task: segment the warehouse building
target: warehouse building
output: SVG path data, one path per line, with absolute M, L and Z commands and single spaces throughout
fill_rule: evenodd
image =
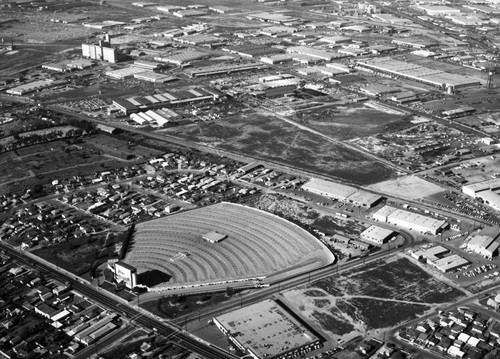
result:
M 178 118 L 178 114 L 171 110 L 166 108 L 163 109 L 151 110 L 144 112 L 138 113 L 134 113 L 130 115 L 130 119 L 135 122 L 139 125 L 144 126 L 148 125 L 154 127 L 161 127 L 168 123 L 172 123 L 177 116 Z
M 121 99 L 117 98 L 112 100 L 112 106 L 114 107 L 126 115 L 133 113 L 138 111 L 138 106 L 125 99 Z
M 500 178 L 493 179 L 477 183 L 466 185 L 462 187 L 462 192 L 474 198 L 478 198 L 482 199 L 484 203 L 495 210 L 500 211 Z
M 348 197 L 355 193 L 357 189 L 353 187 L 326 180 L 316 178 L 312 178 L 312 179 L 302 186 L 302 189 L 313 193 L 331 198 L 337 199 L 341 201 L 346 201 Z
M 133 78 L 135 74 L 144 73 L 144 69 L 136 67 L 125 67 L 127 68 L 123 68 L 106 72 L 105 75 L 111 78 L 120 80 L 132 78 Z
M 417 5 L 418 10 L 419 9 L 425 11 L 428 15 L 433 16 L 441 16 L 446 15 L 457 14 L 461 12 L 461 10 L 456 8 L 451 7 L 442 5 L 428 4 L 421 4 Z
M 315 330 L 311 328 L 294 313 L 281 302 L 271 300 L 267 300 L 213 318 L 213 322 L 221 332 L 225 334 L 232 343 L 249 357 L 256 359 L 282 359 L 302 356 L 306 353 L 321 347 L 324 340 Z
M 127 115 L 134 112 L 143 111 L 150 109 L 156 109 L 176 105 L 196 102 L 211 101 L 219 100 L 223 95 L 221 92 L 207 87 L 197 87 L 193 88 L 181 89 L 175 91 L 171 91 L 160 94 L 153 94 L 155 95 L 141 97 L 141 96 L 130 97 L 125 99 L 113 99 L 113 106 Z
M 406 229 L 435 235 L 448 228 L 449 224 L 445 221 L 426 216 L 389 206 L 384 206 L 372 215 L 374 219 L 383 222 L 389 223 Z
M 387 57 L 383 58 L 376 58 L 369 61 L 357 61 L 357 68 L 376 73 L 389 74 L 396 78 L 402 78 L 411 80 L 443 89 L 448 89 L 452 91 L 462 88 L 480 85 L 480 81 L 471 77 L 447 73 L 442 71 L 423 67 L 419 65 L 396 60 Z
M 294 46 L 296 47 L 291 47 L 287 48 L 287 53 L 297 53 L 314 57 L 318 58 L 325 61 L 330 61 L 334 58 L 338 57 L 339 56 L 334 53 L 330 52 L 319 49 L 303 46 Z
M 156 9 L 159 11 L 170 13 L 172 13 L 176 11 L 185 9 L 185 7 L 173 5 L 161 5 L 163 6 L 158 6 Z
M 170 76 L 166 74 L 157 73 L 152 71 L 144 71 L 146 72 L 134 73 L 133 77 L 139 80 L 141 80 L 156 83 L 164 83 L 171 82 L 177 80 L 177 78 L 175 77 Z
M 277 48 L 269 45 L 261 44 L 254 44 L 250 43 L 250 44 L 237 45 L 237 46 L 224 47 L 222 50 L 244 57 L 252 58 L 257 57 L 266 56 L 276 54 L 284 53 L 284 49 Z
M 177 36 L 174 40 L 181 43 L 185 44 L 196 45 L 206 45 L 218 43 L 221 43 L 222 40 L 226 40 L 211 35 L 203 34 L 195 34 L 193 35 L 189 35 L 178 37 Z
M 447 273 L 469 264 L 471 263 L 466 259 L 456 254 L 447 255 L 451 252 L 447 248 L 438 245 L 433 247 L 432 247 L 415 251 L 411 253 L 411 256 L 416 259 L 424 262 L 434 267 L 443 273 Z
M 316 178 L 312 178 L 311 180 L 302 186 L 302 189 L 316 194 L 346 202 L 352 203 L 357 206 L 369 208 L 373 207 L 384 198 L 382 196 L 346 185 L 341 184 L 334 182 Z
M 241 63 L 239 64 L 217 65 L 201 67 L 197 67 L 193 69 L 186 70 L 185 72 L 188 76 L 193 77 L 200 77 L 217 75 L 228 74 L 246 71 L 260 70 L 268 68 L 268 66 L 257 63 Z
M 372 225 L 361 233 L 361 240 L 365 241 L 373 245 L 381 246 L 389 241 L 394 235 L 394 231 L 389 229 L 374 225 Z
M 491 260 L 494 257 L 498 255 L 498 250 L 500 246 L 500 228 L 486 228 L 472 235 L 467 243 L 467 249 L 484 257 Z
M 52 87 L 66 83 L 67 82 L 62 80 L 56 81 L 49 79 L 44 80 L 40 80 L 28 83 L 23 84 L 6 90 L 7 94 L 22 96 L 33 92 Z
M 197 51 L 193 50 L 187 50 L 182 52 L 174 54 L 167 56 L 163 56 L 155 57 L 154 60 L 162 62 L 171 63 L 180 66 L 189 62 L 206 58 L 210 57 L 211 55 L 204 52 Z

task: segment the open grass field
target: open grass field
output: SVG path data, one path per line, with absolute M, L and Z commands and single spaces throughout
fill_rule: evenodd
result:
M 362 185 L 379 182 L 391 178 L 395 175 L 393 170 L 357 152 L 350 150 L 328 141 L 317 135 L 294 127 L 274 117 L 257 114 L 232 116 L 216 123 L 201 123 L 169 129 L 168 133 L 178 137 L 205 144 L 265 160 L 277 162 L 312 172 L 330 176 L 349 182 Z
M 385 113 L 362 105 L 357 105 L 344 108 L 334 107 L 318 109 L 314 109 L 310 111 L 304 111 L 297 115 L 295 120 L 327 135 L 334 138 L 341 139 L 349 139 L 374 135 L 382 132 L 393 131 L 397 131 L 411 126 L 410 119 L 405 116 Z
M 285 298 L 292 303 L 304 315 L 312 320 L 337 339 L 344 338 L 346 341 L 358 335 L 372 335 L 374 330 L 389 329 L 403 322 L 417 317 L 446 303 L 452 302 L 463 296 L 463 292 L 438 280 L 416 265 L 404 258 L 399 258 L 394 260 L 382 261 L 339 275 L 335 275 L 315 282 L 306 287 L 293 290 L 284 293 Z
M 268 277 L 279 273 L 286 276 L 288 271 L 296 273 L 322 267 L 333 262 L 333 256 L 320 241 L 299 227 L 285 220 L 254 208 L 228 203 L 220 203 L 212 206 L 194 210 L 137 225 L 130 251 L 124 261 L 138 268 L 138 274 L 156 270 L 167 274 L 171 278 L 161 286 L 176 285 L 185 285 L 264 276 Z M 201 237 L 213 230 L 228 237 L 218 243 L 210 243 Z

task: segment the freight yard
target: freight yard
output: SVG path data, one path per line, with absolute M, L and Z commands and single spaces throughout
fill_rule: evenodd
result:
M 500 351 L 498 331 L 500 245 L 499 86 L 500 7 L 496 1 L 429 4 L 411 0 L 381 1 L 274 0 L 242 1 L 48 1 L 0 1 L 0 271 L 3 285 L 0 294 L 0 356 L 8 358 L 138 358 L 161 357 L 197 359 L 380 358 L 497 358 Z

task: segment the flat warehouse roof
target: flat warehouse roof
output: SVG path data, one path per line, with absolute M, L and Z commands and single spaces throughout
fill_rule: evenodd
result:
M 447 222 L 443 220 L 434 219 L 434 218 L 403 210 L 397 209 L 387 217 L 391 220 L 396 220 L 403 221 L 410 225 L 413 224 L 428 228 L 432 230 L 436 230 L 444 226 Z
M 388 237 L 394 233 L 394 231 L 392 230 L 381 227 L 375 225 L 371 225 L 371 226 L 361 233 L 361 237 L 366 237 L 378 239 L 384 239 Z
M 331 197 L 345 199 L 356 192 L 357 190 L 356 188 L 334 182 L 320 179 L 316 178 L 312 178 L 311 180 L 302 186 L 303 189 L 314 193 L 319 193 Z

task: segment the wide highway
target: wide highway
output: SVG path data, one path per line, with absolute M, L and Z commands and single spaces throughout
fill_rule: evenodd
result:
M 180 345 L 190 350 L 200 354 L 209 359 L 235 359 L 239 357 L 226 352 L 219 348 L 197 338 L 174 324 L 158 320 L 147 314 L 134 308 L 115 298 L 111 295 L 92 286 L 87 284 L 76 276 L 71 276 L 53 269 L 52 267 L 5 244 L 0 242 L 0 248 L 15 259 L 48 274 L 53 278 L 63 283 L 71 283 L 74 290 L 82 294 L 92 301 L 106 307 L 111 310 L 120 314 L 129 319 L 133 319 L 134 322 L 143 327 L 152 329 L 165 336 L 176 337 L 176 342 Z

